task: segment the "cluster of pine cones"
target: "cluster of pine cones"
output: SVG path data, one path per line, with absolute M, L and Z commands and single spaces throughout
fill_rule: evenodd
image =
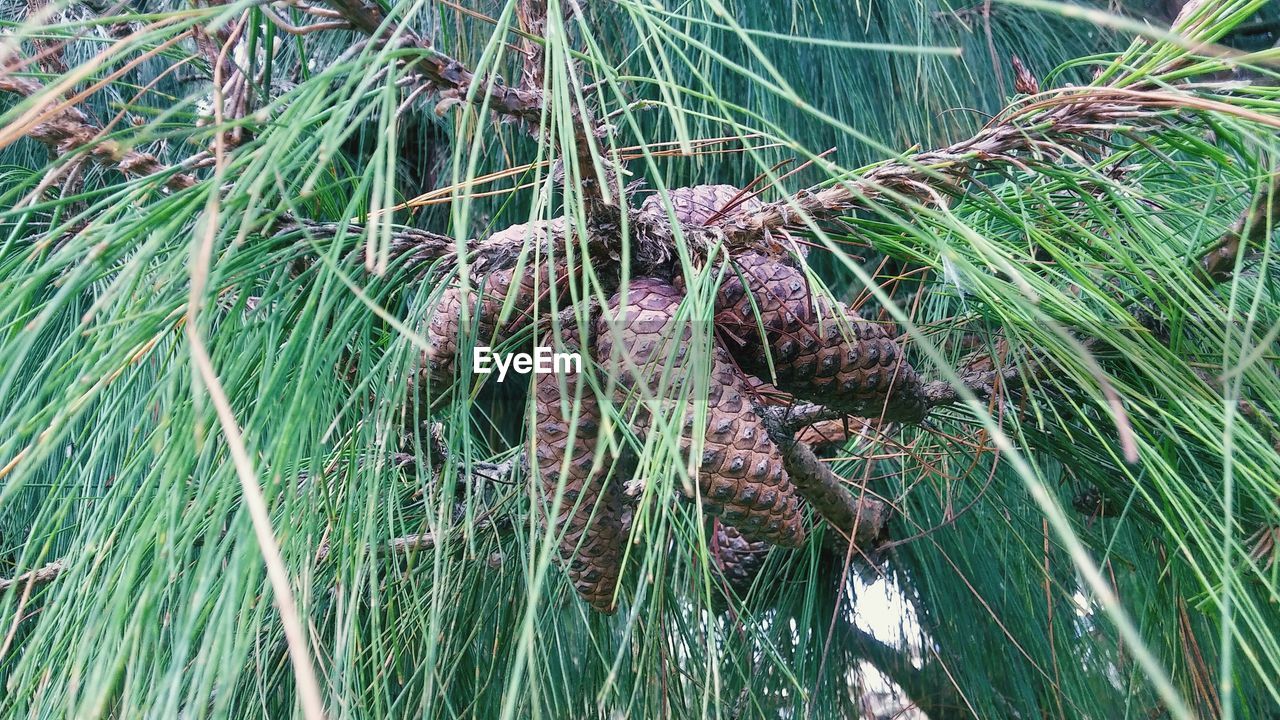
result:
M 560 551 L 575 590 L 596 610 L 612 613 L 631 521 L 630 497 L 608 477 L 613 461 L 597 443 L 602 417 L 601 402 L 613 403 L 642 443 L 651 429 L 668 432 L 678 423 L 683 453 L 702 447 L 694 487 L 704 510 L 715 518 L 710 551 L 726 584 L 741 593 L 749 586 L 770 546 L 798 547 L 806 540 L 802 501 L 787 475 L 781 454 L 757 412 L 761 380 L 799 399 L 811 399 L 852 414 L 893 419 L 915 419 L 924 413 L 919 377 L 885 330 L 840 304 L 818 297 L 796 258 L 767 255 L 753 249 L 729 258 L 713 305 L 715 330 L 709 347 L 698 353 L 689 320 L 677 318 L 686 289 L 682 278 L 633 277 L 598 313 L 586 337 L 567 338 L 599 371 L 594 387 L 584 375 L 535 375 L 536 461 L 550 521 L 561 535 Z M 450 286 L 429 322 L 422 379 L 448 383 L 455 374 L 463 306 L 478 344 L 497 345 L 528 325 L 535 308 L 546 314 L 553 285 L 563 299 L 569 266 L 562 262 L 492 270 L 466 291 Z M 707 185 L 674 190 L 668 194 L 677 221 L 688 228 L 708 225 L 729 205 L 749 208 L 758 203 L 730 185 Z M 692 372 L 709 371 L 705 426 L 698 427 L 686 380 Z M 564 229 L 558 222 L 518 225 L 503 231 L 540 244 Z M 667 211 L 658 196 L 650 196 L 639 210 L 666 218 Z

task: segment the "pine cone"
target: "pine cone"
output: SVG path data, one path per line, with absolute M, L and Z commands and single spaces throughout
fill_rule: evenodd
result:
M 802 272 L 795 266 L 753 251 L 738 256 L 716 299 L 716 324 L 743 351 L 741 362 L 748 371 L 768 379 L 771 358 L 778 388 L 802 398 L 816 400 L 838 409 L 895 419 L 916 419 L 925 411 L 920 378 L 882 327 L 866 321 L 839 303 L 830 303 L 814 296 Z M 766 333 L 762 343 L 759 330 L 761 325 Z
M 556 530 L 564 532 L 559 547 L 570 579 L 578 593 L 592 608 L 604 613 L 614 612 L 614 596 L 621 572 L 621 564 L 630 525 L 630 514 L 624 506 L 621 491 L 616 483 L 609 483 L 602 473 L 592 473 L 601 415 L 595 394 L 584 382 L 577 417 L 570 416 L 581 375 L 536 375 L 535 392 L 536 431 L 535 453 L 543 490 L 543 502 L 547 508 L 553 502 L 562 472 L 566 475 L 560 508 L 556 520 Z M 570 444 L 570 429 L 575 432 Z
M 509 267 L 489 270 L 483 267 L 472 268 L 473 280 L 465 296 L 469 321 L 475 330 L 473 337 L 477 344 L 495 345 L 510 338 L 514 331 L 532 320 L 535 307 L 545 308 L 550 297 L 551 276 L 546 257 L 536 258 L 530 253 L 523 267 L 518 267 L 518 257 L 508 257 L 501 261 Z M 428 378 L 437 383 L 450 382 L 456 369 L 464 293 L 458 285 L 445 290 L 428 324 L 426 336 L 429 346 L 422 354 L 420 379 L 425 382 Z M 536 244 L 546 248 L 549 239 L 562 231 L 562 221 L 530 223 L 512 226 L 490 237 L 485 243 L 490 246 Z M 564 256 L 557 256 L 553 280 L 562 288 L 567 279 L 568 267 Z M 511 313 L 506 322 L 499 326 L 499 319 L 510 294 L 514 294 Z
M 746 595 L 765 562 L 771 546 L 767 542 L 747 540 L 737 528 L 716 521 L 711 540 L 712 557 L 720 575 L 739 598 Z
M 682 298 L 681 292 L 669 284 L 652 278 L 634 278 L 629 285 L 626 308 L 621 308 L 621 293 L 610 298 L 608 310 L 597 320 L 596 349 L 598 361 L 618 383 L 621 390 L 638 393 L 643 387 L 652 393 L 658 392 L 660 379 L 670 364 L 671 377 L 678 376 L 687 358 L 691 330 L 686 326 L 680 338 L 674 338 L 676 327 L 673 316 Z M 647 428 L 647 417 L 637 420 Z M 615 353 L 615 346 L 619 339 L 622 343 Z M 672 360 L 671 352 L 677 353 Z
M 717 185 L 702 185 L 673 189 L 668 194 L 676 219 L 680 224 L 700 226 L 705 225 L 737 199 L 741 201 L 729 209 L 735 211 L 740 208 L 750 210 L 760 207 L 762 203 L 757 199 L 731 185 L 721 184 Z M 640 208 L 642 212 L 648 212 L 660 216 L 666 212 L 660 195 L 654 194 L 645 199 Z
M 749 537 L 786 546 L 802 545 L 805 535 L 797 497 L 784 469 L 781 456 L 751 404 L 746 379 L 731 362 L 725 350 L 717 347 L 711 361 L 712 368 L 708 398 L 708 418 L 697 482 L 707 511 L 740 528 Z M 673 353 L 675 366 L 668 377 L 679 377 L 687 360 L 689 330 L 678 341 L 673 339 L 677 327 L 672 316 L 680 301 L 680 292 L 665 282 L 643 278 L 632 281 L 625 309 L 620 307 L 620 296 L 615 296 L 597 326 L 597 357 L 602 366 L 613 369 L 620 395 L 643 390 L 654 395 L 664 390 L 659 381 Z M 684 414 L 681 449 L 687 453 L 692 445 L 694 410 L 686 404 L 676 404 L 677 388 L 665 388 L 669 400 L 659 402 L 664 412 Z M 651 423 L 643 410 L 635 425 L 642 434 Z
M 683 226 L 717 226 L 721 220 L 739 212 L 751 212 L 762 207 L 763 203 L 751 192 L 742 190 L 732 185 L 702 185 L 673 189 L 668 192 L 675 218 Z M 790 252 L 798 252 L 802 255 L 807 255 L 808 245 L 796 244 L 786 229 L 765 230 L 762 240 L 765 246 L 780 255 Z M 668 217 L 660 195 L 652 195 L 643 202 L 640 208 L 641 214 L 654 221 L 663 221 Z

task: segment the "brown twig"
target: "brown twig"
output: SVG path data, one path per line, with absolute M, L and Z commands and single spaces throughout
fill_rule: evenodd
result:
M 1212 284 L 1227 282 L 1234 273 L 1238 255 L 1264 243 L 1269 234 L 1280 225 L 1280 168 L 1271 174 L 1268 182 L 1255 196 L 1246 210 L 1232 228 L 1222 235 L 1200 258 L 1198 262 L 1202 277 Z
M 767 430 L 782 454 L 784 465 L 790 480 L 797 490 L 823 518 L 860 548 L 870 549 L 883 537 L 891 511 L 886 503 L 865 493 L 857 497 L 845 486 L 844 481 L 816 456 L 810 447 L 796 439 L 794 432 L 782 427 L 777 407 L 761 410 L 761 417 Z
M 351 24 L 345 20 L 324 20 L 304 25 L 295 25 L 275 12 L 267 5 L 262 5 L 258 7 L 268 19 L 278 28 L 289 35 L 298 36 L 304 36 L 316 32 L 341 29 L 351 29 Z
M 181 190 L 194 186 L 197 181 L 193 176 L 160 163 L 153 155 L 127 148 L 112 140 L 101 138 L 102 132 L 79 107 L 72 105 L 43 115 L 40 120 L 27 128 L 26 135 L 44 145 L 58 156 L 83 151 L 96 163 L 102 166 L 116 169 L 127 176 L 141 177 L 165 175 L 164 184 L 172 190 Z M 32 79 L 18 77 L 8 73 L 0 73 L 0 92 L 7 92 L 29 97 L 38 97 L 44 90 L 44 86 Z M 57 100 L 49 102 L 50 107 L 58 104 Z
M 43 71 L 51 75 L 59 75 L 66 72 L 68 68 L 66 64 L 64 55 L 66 42 L 61 40 L 49 40 L 37 36 L 32 39 L 32 44 L 37 53 L 36 60 Z M 28 19 L 44 25 L 52 10 L 57 8 L 50 8 L 48 0 L 27 0 Z
M 546 0 L 520 0 L 516 10 L 521 28 L 525 34 L 519 47 L 524 56 L 520 85 L 522 89 L 541 91 L 544 84 L 544 57 L 543 44 L 532 38 L 544 36 L 546 27 L 548 5 Z
M 434 48 L 429 41 L 410 29 L 389 21 L 377 5 L 360 0 L 326 0 L 339 14 L 355 28 L 369 35 L 373 42 L 389 49 L 393 45 L 413 50 L 414 58 L 408 62 L 408 69 L 433 85 L 446 99 L 463 99 L 478 79 L 465 65 Z M 487 96 L 488 107 L 493 112 L 523 121 L 535 126 L 541 122 L 543 99 L 541 90 L 510 86 L 496 80 L 490 82 L 481 78 L 480 87 Z
M 66 563 L 62 560 L 54 560 L 39 568 L 21 574 L 9 579 L 0 578 L 0 593 L 12 587 L 27 585 L 38 586 L 51 582 L 66 570 Z
M 484 95 L 483 101 L 490 111 L 525 122 L 532 130 L 542 126 L 544 97 L 541 88 L 545 61 L 541 46 L 530 38 L 535 28 L 545 33 L 548 4 L 546 0 L 524 0 L 519 7 L 522 31 L 525 60 L 522 81 L 516 86 L 507 85 L 497 77 L 478 78 L 464 64 L 432 47 L 429 40 L 386 17 L 379 8 L 360 0 L 326 0 L 351 24 L 369 35 L 372 41 L 388 48 L 393 43 L 414 50 L 413 58 L 407 62 L 407 70 L 419 75 L 439 92 L 444 101 L 461 101 L 475 88 Z M 622 192 L 616 187 L 618 174 L 600 151 L 602 138 L 606 136 L 605 127 L 594 120 L 584 98 L 579 96 L 573 106 L 573 151 L 577 164 L 578 178 L 571 178 L 585 205 L 588 237 L 596 238 L 616 235 L 621 225 Z M 577 14 L 581 10 L 575 2 L 572 10 Z
M 250 80 L 235 60 L 233 51 L 242 41 L 245 28 L 249 18 L 249 12 L 245 11 L 231 28 L 222 27 L 209 33 L 197 26 L 192 28 L 192 33 L 198 47 L 212 68 L 212 82 L 216 85 L 222 106 L 219 113 L 222 123 L 239 121 L 249 113 Z M 242 125 L 237 124 L 228 130 L 218 130 L 223 136 L 223 142 L 230 147 L 236 147 L 242 142 L 245 130 Z M 206 117 L 201 119 L 200 124 L 207 124 L 212 118 Z M 262 9 L 268 16 L 273 17 L 265 4 Z
M 1169 104 L 1150 97 L 1146 103 L 1141 96 L 1107 88 L 1066 88 L 1001 118 L 969 138 L 946 147 L 879 164 L 856 179 L 803 190 L 790 197 L 752 209 L 741 208 L 715 223 L 730 242 L 748 243 L 771 230 L 777 230 L 806 217 L 818 221 L 831 219 L 890 200 L 903 198 L 926 202 L 934 201 L 939 191 L 954 193 L 980 167 L 995 165 L 1024 165 L 1038 158 L 1049 161 L 1060 155 L 1063 138 L 1095 139 L 1100 129 L 1122 120 L 1131 124 L 1141 121 L 1154 126 L 1162 122 L 1160 108 Z

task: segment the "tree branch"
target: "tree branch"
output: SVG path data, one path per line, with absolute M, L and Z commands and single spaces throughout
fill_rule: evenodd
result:
M 412 30 L 389 21 L 377 5 L 360 0 L 325 0 L 351 25 L 370 36 L 372 42 L 384 47 L 391 45 L 393 36 L 397 46 L 411 48 L 417 56 L 408 63 L 408 70 L 421 75 L 447 98 L 464 99 L 471 85 L 478 79 L 464 64 L 433 48 L 429 41 Z M 481 86 L 487 95 L 489 109 L 494 112 L 521 120 L 535 126 L 540 125 L 543 103 L 541 89 L 509 86 L 498 80 L 491 83 L 483 81 Z
M 516 11 L 522 29 L 526 35 L 520 46 L 524 56 L 520 87 L 527 90 L 541 90 L 544 84 L 544 56 L 543 45 L 531 38 L 543 36 L 546 28 L 547 8 L 547 0 L 520 0 Z
M 12 587 L 26 585 L 39 586 L 53 581 L 67 568 L 63 560 L 54 560 L 37 569 L 26 572 L 9 579 L 0 578 L 0 593 Z
M 1095 140 L 1101 131 L 1122 120 L 1132 126 L 1141 120 L 1152 126 L 1161 122 L 1158 108 L 1170 105 L 1168 96 L 1108 88 L 1062 88 L 1060 96 L 1033 103 L 1002 117 L 971 137 L 950 146 L 880 163 L 855 179 L 828 186 L 816 186 L 754 209 L 743 206 L 714 222 L 732 244 L 757 243 L 760 236 L 806 216 L 818 221 L 843 216 L 857 209 L 870 208 L 883 201 L 905 198 L 931 203 L 942 192 L 958 192 L 960 184 L 981 167 L 1000 164 L 1020 166 L 1037 158 L 1048 161 L 1060 156 L 1062 140 Z M 1016 156 L 1023 153 L 1030 154 L 1030 158 Z
M 908 652 L 885 643 L 847 619 L 842 619 L 841 626 L 853 642 L 860 657 L 873 665 L 902 690 L 918 710 L 923 711 L 930 720 L 967 719 L 972 717 L 965 709 L 964 701 L 953 682 L 937 662 L 926 659 L 919 668 Z
M 1199 260 L 1200 271 L 1205 279 L 1212 284 L 1226 282 L 1232 277 L 1239 254 L 1265 243 L 1267 237 L 1280 223 L 1280 168 L 1272 173 L 1268 183 L 1255 196 L 1246 210 L 1233 227 L 1221 236 Z
M 766 429 L 781 452 L 785 468 L 792 484 L 823 518 L 860 548 L 869 549 L 883 536 L 890 516 L 890 508 L 883 501 L 865 494 L 856 497 L 844 486 L 844 481 L 816 456 L 810 447 L 796 439 L 793 432 L 783 428 L 784 408 L 761 408 L 759 412 Z
M 89 158 L 101 166 L 115 169 L 127 176 L 141 177 L 165 175 L 164 184 L 172 190 L 181 190 L 194 186 L 197 181 L 195 177 L 162 164 L 152 155 L 127 148 L 112 140 L 102 138 L 103 130 L 95 125 L 83 111 L 73 105 L 58 109 L 59 100 L 50 100 L 37 121 L 25 130 L 25 134 L 49 148 L 52 154 L 60 156 L 85 150 Z M 35 80 L 15 76 L 7 71 L 0 72 L 0 91 L 35 98 L 44 91 L 44 86 Z
M 506 85 L 500 78 L 479 79 L 464 64 L 432 47 L 430 41 L 405 27 L 389 21 L 378 8 L 359 0 L 326 0 L 351 24 L 370 35 L 372 41 L 386 46 L 392 37 L 401 38 L 396 43 L 413 48 L 419 56 L 407 63 L 409 71 L 421 74 L 445 99 L 463 100 L 477 80 L 485 94 L 489 110 L 524 122 L 532 129 L 540 129 L 543 119 L 544 96 L 542 91 L 544 55 L 538 43 L 527 38 L 521 45 L 525 55 L 521 83 L 517 86 Z M 618 175 L 605 157 L 598 164 L 596 149 L 605 135 L 605 128 L 594 120 L 590 109 L 574 100 L 573 105 L 573 152 L 577 161 L 577 188 L 585 205 L 586 231 L 590 237 L 611 237 L 619 231 L 624 203 L 620 187 L 616 188 Z M 517 10 L 526 35 L 546 32 L 548 0 L 521 0 Z
M 410 268 L 423 268 L 443 258 L 452 256 L 457 251 L 457 244 L 451 237 L 409 227 L 393 229 L 390 241 L 389 256 L 391 260 L 405 259 L 406 266 Z M 359 236 L 365 231 L 362 225 L 290 219 L 284 224 L 276 228 L 269 238 L 269 242 L 285 241 L 289 236 L 300 233 L 307 237 L 315 239 L 331 239 L 340 235 Z M 353 264 L 364 264 L 364 250 L 359 248 L 347 258 Z

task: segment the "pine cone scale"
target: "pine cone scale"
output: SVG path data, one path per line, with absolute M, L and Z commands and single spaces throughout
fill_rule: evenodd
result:
M 838 304 L 815 299 L 800 269 L 757 252 L 746 252 L 735 258 L 734 271 L 717 297 L 716 324 L 740 342 L 743 366 L 756 375 L 767 376 L 771 366 L 778 388 L 802 398 L 818 400 L 835 408 L 883 413 L 888 417 L 916 417 L 924 411 L 919 377 L 884 330 Z
M 722 517 L 757 538 L 788 546 L 800 545 L 805 537 L 797 497 L 786 475 L 779 452 L 763 430 L 761 421 L 745 398 L 746 382 L 721 348 L 713 353 L 707 424 L 701 430 L 702 446 L 697 483 L 707 512 Z M 684 369 L 690 334 L 687 330 L 675 341 L 678 330 L 674 315 L 682 294 L 672 286 L 659 280 L 640 278 L 631 283 L 625 304 L 621 295 L 615 296 L 598 326 L 598 358 L 629 391 L 637 381 L 631 368 L 660 366 L 674 357 L 676 373 Z M 664 387 L 659 372 L 650 373 L 640 389 L 659 397 L 659 406 L 684 415 L 681 449 L 688 453 L 693 447 L 693 409 L 674 407 L 677 388 Z M 650 420 L 643 418 L 637 425 L 645 429 Z
M 543 489 L 543 502 L 549 507 L 559 486 L 561 473 L 565 475 L 558 516 L 554 518 L 555 528 L 563 533 L 559 548 L 568 575 L 578 594 L 595 609 L 604 613 L 612 613 L 630 523 L 617 484 L 608 482 L 602 473 L 594 472 L 600 413 L 598 402 L 590 388 L 584 386 L 578 397 L 579 376 L 538 375 L 535 384 L 535 417 L 538 429 L 535 442 L 535 455 Z M 566 409 L 571 411 L 576 396 L 577 417 L 566 416 Z

